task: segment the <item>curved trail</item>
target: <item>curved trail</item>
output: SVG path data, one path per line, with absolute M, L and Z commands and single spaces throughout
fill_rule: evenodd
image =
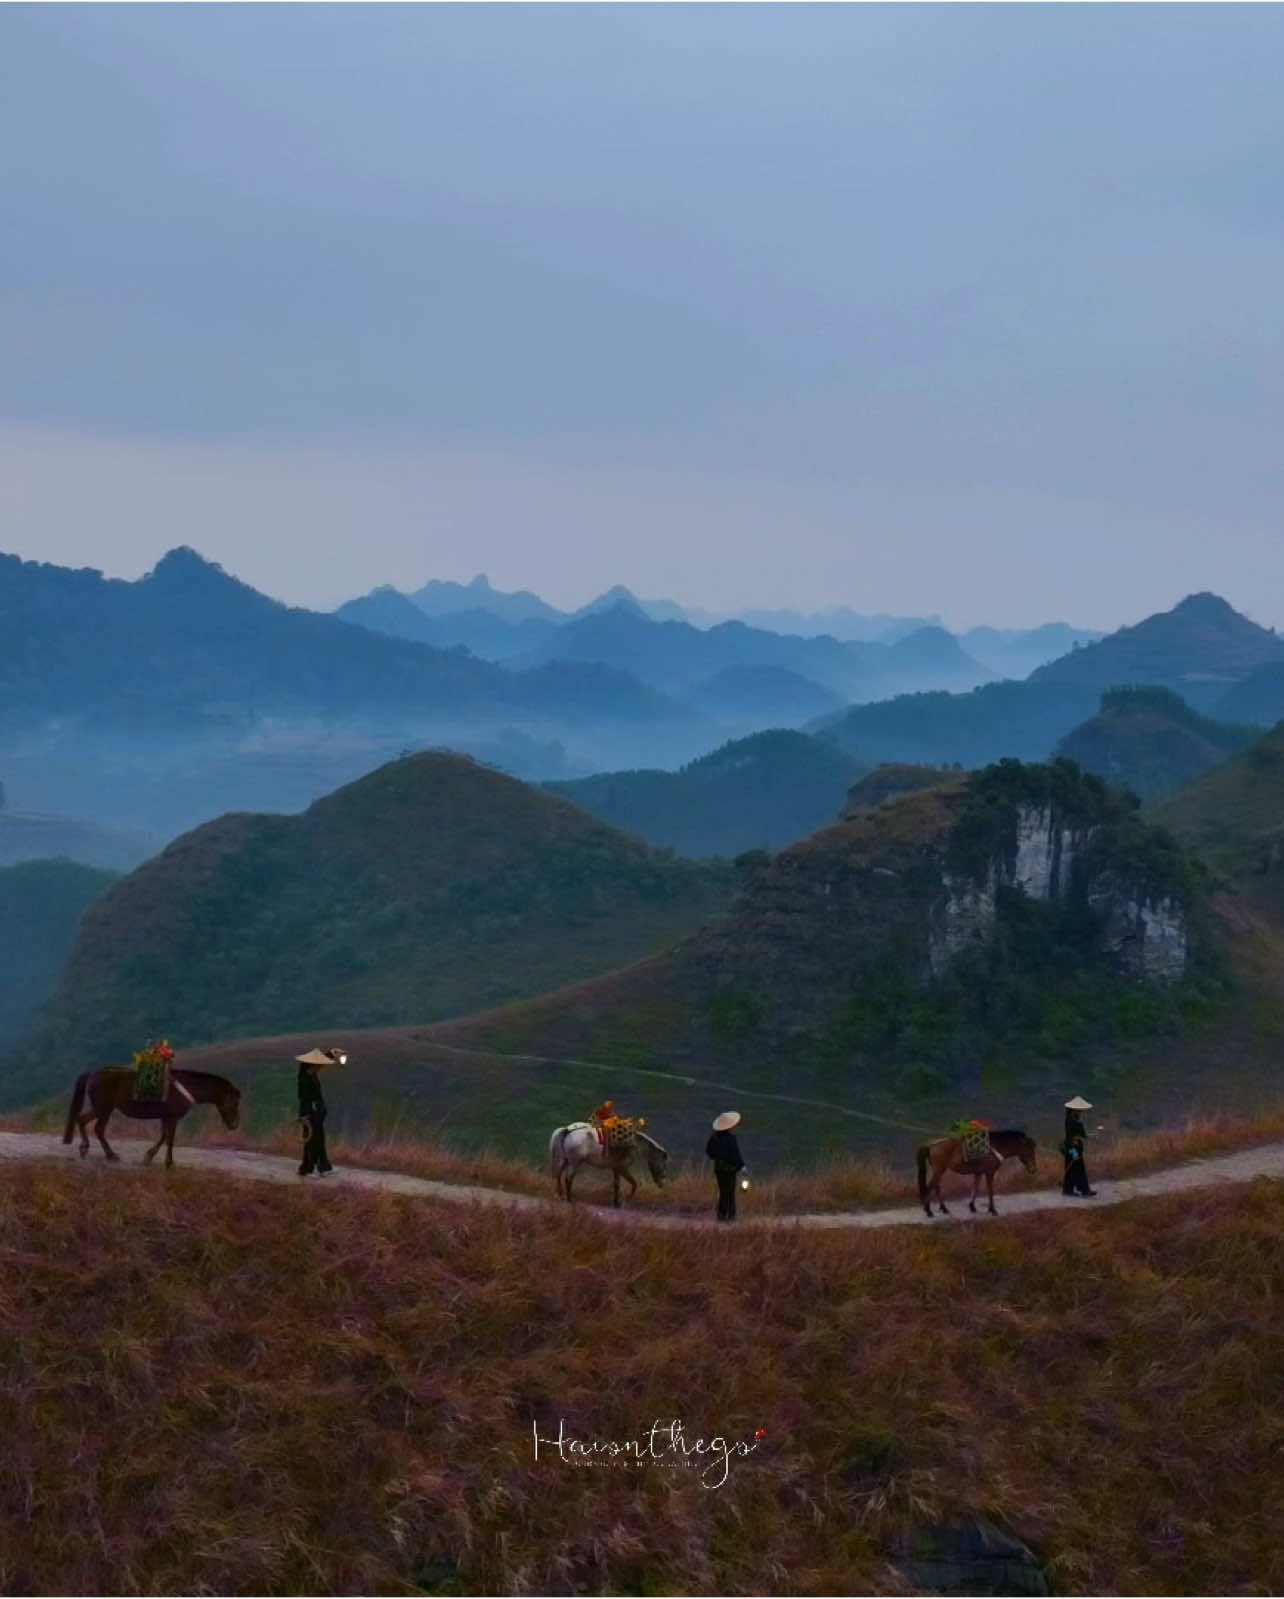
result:
M 603 1073 L 618 1078 L 624 1074 L 676 1082 L 690 1088 L 716 1089 L 738 1099 L 756 1100 L 823 1110 L 848 1118 L 898 1130 L 914 1132 L 932 1137 L 937 1136 L 939 1128 L 911 1123 L 819 1099 L 781 1094 L 655 1068 L 614 1065 L 571 1058 L 507 1053 L 491 1050 L 480 1050 L 446 1044 L 428 1034 L 414 1035 L 442 1053 L 478 1059 L 512 1061 L 549 1066 L 566 1066 Z
M 1066 1199 L 1057 1189 L 999 1193 L 1000 1216 L 1043 1210 L 1080 1211 L 1138 1198 L 1228 1183 L 1245 1183 L 1256 1177 L 1284 1178 L 1284 1142 L 1276 1142 L 1124 1179 L 1098 1179 L 1096 1199 Z M 495 1189 L 450 1183 L 373 1169 L 337 1168 L 330 1177 L 306 1179 L 307 1187 L 371 1189 L 449 1202 L 497 1205 L 516 1210 L 566 1209 L 564 1202 Z M 237 1177 L 300 1186 L 294 1158 L 234 1148 L 182 1146 L 178 1164 L 183 1168 L 222 1171 Z M 744 1224 L 779 1227 L 860 1228 L 929 1224 L 920 1207 L 883 1208 L 878 1210 L 754 1217 L 747 1203 L 741 1217 Z M 0 1160 L 51 1160 L 80 1164 L 77 1147 L 64 1145 L 59 1135 L 0 1131 Z M 576 1206 L 576 1213 L 615 1224 L 630 1223 L 662 1227 L 700 1227 L 717 1225 L 710 1220 L 643 1209 L 617 1210 L 587 1199 Z M 989 1218 L 982 1210 L 973 1219 L 964 1201 L 955 1201 L 945 1223 Z M 115 1142 L 132 1165 L 147 1141 L 122 1137 Z M 100 1151 L 93 1149 L 87 1159 L 98 1165 L 105 1164 Z

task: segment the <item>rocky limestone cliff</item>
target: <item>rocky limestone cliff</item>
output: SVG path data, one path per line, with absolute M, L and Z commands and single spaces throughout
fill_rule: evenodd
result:
M 1036 934 L 1057 977 L 1072 977 L 1077 961 L 1100 973 L 1170 986 L 1188 971 L 1193 947 L 1185 856 L 1166 834 L 1141 822 L 1129 800 L 1067 762 L 1034 768 L 1010 762 L 875 807 L 861 808 L 843 822 L 782 851 L 750 875 L 726 923 L 702 936 L 688 953 L 715 992 L 757 996 L 766 1027 L 783 1034 L 821 1031 L 892 968 L 920 992 L 931 991 L 957 969 L 965 951 L 984 955 L 1002 933 L 1010 947 L 1006 960 L 1020 962 L 1024 922 L 1015 907 L 1033 901 L 1060 913 L 1037 920 Z M 983 982 L 970 966 L 965 983 Z
M 1186 974 L 1191 952 L 1188 908 L 1174 896 L 1146 898 L 1111 880 L 1105 873 L 1088 888 L 1089 903 L 1105 917 L 1105 941 L 1108 950 L 1128 974 L 1153 982 L 1170 985 Z
M 1066 902 L 1079 890 L 1102 920 L 1101 945 L 1126 973 L 1166 984 L 1180 979 L 1186 969 L 1190 945 L 1187 910 L 1177 896 L 1156 894 L 1119 871 L 1093 863 L 1093 845 L 1100 835 L 1100 824 L 1069 825 L 1052 803 L 1016 805 L 1011 847 L 990 855 L 981 872 L 942 873 L 941 893 L 932 907 L 927 961 L 932 977 L 942 978 L 963 948 L 990 939 L 995 928 L 999 887 L 1017 888 L 1033 900 Z

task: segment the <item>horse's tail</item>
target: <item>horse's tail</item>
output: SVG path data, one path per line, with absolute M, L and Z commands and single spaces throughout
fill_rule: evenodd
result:
M 88 1072 L 79 1074 L 75 1084 L 71 1103 L 63 1136 L 63 1144 L 72 1144 L 76 1121 L 83 1107 L 89 1076 Z
M 555 1129 L 550 1139 L 549 1150 L 549 1161 L 550 1175 L 556 1185 L 560 1186 L 560 1169 L 562 1161 L 562 1140 L 567 1130 L 564 1126 Z
M 929 1156 L 929 1146 L 925 1144 L 919 1147 L 916 1154 L 917 1164 L 918 1194 L 921 1200 L 925 1200 L 927 1192 L 927 1171 Z

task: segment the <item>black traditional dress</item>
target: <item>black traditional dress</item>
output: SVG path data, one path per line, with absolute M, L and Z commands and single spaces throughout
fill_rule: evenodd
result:
M 1094 1192 L 1089 1185 L 1084 1160 L 1084 1152 L 1086 1140 L 1086 1128 L 1079 1113 L 1068 1109 L 1065 1120 L 1064 1154 L 1065 1166 L 1063 1182 L 1063 1194 L 1070 1196 L 1080 1196 L 1091 1197 Z
M 298 1081 L 299 1116 L 309 1123 L 309 1134 L 304 1145 L 302 1162 L 298 1173 L 303 1176 L 309 1175 L 315 1170 L 321 1173 L 329 1172 L 332 1168 L 326 1151 L 324 1125 L 327 1111 L 317 1070 L 300 1064 Z
M 718 1188 L 717 1219 L 721 1221 L 734 1221 L 736 1212 L 736 1187 L 738 1174 L 746 1166 L 733 1131 L 716 1131 L 710 1136 L 706 1148 L 706 1155 L 714 1162 L 714 1172 Z

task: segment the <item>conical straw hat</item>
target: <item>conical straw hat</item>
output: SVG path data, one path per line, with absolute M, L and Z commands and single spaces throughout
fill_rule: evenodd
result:
M 740 1113 L 735 1111 L 728 1111 L 715 1118 L 712 1124 L 714 1131 L 726 1131 L 738 1126 L 742 1118 Z
M 1065 1108 L 1071 1110 L 1085 1111 L 1093 1108 L 1090 1102 L 1080 1096 L 1077 1096 L 1065 1102 Z
M 342 1051 L 335 1049 L 322 1050 L 314 1048 L 305 1054 L 295 1057 L 298 1064 L 320 1067 L 336 1064 L 343 1065 L 347 1063 L 347 1055 Z

